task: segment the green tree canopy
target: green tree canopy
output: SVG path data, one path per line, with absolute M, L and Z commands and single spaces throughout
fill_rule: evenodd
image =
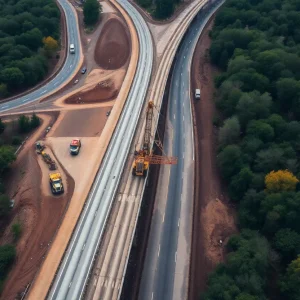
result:
M 100 4 L 97 0 L 86 0 L 84 4 L 83 11 L 84 17 L 84 21 L 86 25 L 92 25 L 96 24 L 99 19 L 99 16 L 102 11 L 102 8 Z

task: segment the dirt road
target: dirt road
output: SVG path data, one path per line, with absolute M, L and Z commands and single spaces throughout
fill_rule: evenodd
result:
M 33 144 L 45 132 L 45 128 L 53 121 L 53 117 L 47 116 L 43 117 L 44 121 L 42 125 L 32 137 L 27 141 L 26 145 L 19 155 L 17 160 L 13 165 L 10 172 L 6 178 L 7 190 L 10 196 L 15 199 L 15 206 L 13 210 L 10 222 L 0 239 L 1 244 L 14 242 L 11 232 L 11 225 L 17 222 L 22 224 L 22 235 L 17 244 L 17 257 L 16 262 L 5 283 L 1 299 L 12 300 L 19 294 L 24 291 L 27 284 L 32 281 L 37 270 L 40 266 L 50 245 L 67 206 L 68 200 L 71 196 L 74 188 L 74 181 L 67 176 L 68 184 L 68 191 L 63 195 L 56 197 L 52 196 L 51 193 L 44 193 L 42 182 L 42 175 L 47 175 L 49 170 L 46 170 L 47 174 L 43 174 L 39 166 Z M 50 188 L 47 182 L 46 188 Z
M 211 41 L 208 35 L 210 29 L 211 29 L 214 22 L 210 21 L 207 26 L 198 42 L 192 64 L 192 72 L 191 76 L 192 92 L 196 88 L 200 87 L 201 91 L 201 100 L 194 103 L 193 111 L 196 121 L 195 143 L 196 145 L 196 171 L 195 194 L 193 236 L 189 299 L 199 299 L 199 294 L 205 290 L 208 274 L 213 270 L 217 263 L 224 260 L 224 245 L 231 234 L 236 231 L 234 220 L 234 212 L 229 206 L 228 198 L 222 185 L 216 164 L 216 130 L 213 126 L 213 119 L 215 111 L 215 106 L 213 97 L 214 91 L 214 75 L 217 71 L 210 65 L 208 51 Z M 218 242 L 223 240 L 223 246 Z

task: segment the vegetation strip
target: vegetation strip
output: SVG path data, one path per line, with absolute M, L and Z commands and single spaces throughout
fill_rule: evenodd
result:
M 300 2 L 291 0 L 278 1 L 254 0 L 228 0 L 216 17 L 214 28 L 211 33 L 213 41 L 210 50 L 211 61 L 224 71 L 214 80 L 218 90 L 216 101 L 219 113 L 214 122 L 219 128 L 219 141 L 218 162 L 221 173 L 228 187 L 230 197 L 238 206 L 238 224 L 242 233 L 232 236 L 226 247 L 229 252 L 226 264 L 220 264 L 209 278 L 207 292 L 203 295 L 202 299 L 228 299 L 245 300 L 278 299 L 295 300 L 300 299 L 299 287 L 300 281 L 300 201 L 299 176 L 300 108 L 299 104 L 300 86 L 300 47 L 299 23 L 300 17 Z

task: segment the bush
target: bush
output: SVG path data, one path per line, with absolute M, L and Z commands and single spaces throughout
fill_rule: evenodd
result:
M 9 271 L 15 259 L 16 255 L 16 251 L 14 246 L 12 245 L 3 245 L 5 246 L 0 246 L 0 279 L 4 279 Z
M 17 146 L 21 144 L 22 142 L 22 138 L 18 136 L 14 136 L 12 139 L 12 145 Z
M 20 223 L 17 223 L 13 224 L 11 230 L 12 228 L 13 237 L 14 235 L 14 240 L 17 241 L 20 237 L 22 233 L 22 228 Z
M 18 120 L 19 132 L 22 133 L 26 133 L 30 131 L 31 127 L 31 125 L 29 117 L 25 116 L 26 115 L 21 115 Z
M 34 129 L 40 126 L 40 118 L 34 113 L 31 118 L 30 123 L 31 128 Z
M 3 194 L 1 195 L 0 196 L 0 217 L 4 217 L 7 216 L 11 209 L 10 206 L 10 199 L 7 195 Z

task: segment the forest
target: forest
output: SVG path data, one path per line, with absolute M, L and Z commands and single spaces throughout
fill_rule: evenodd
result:
M 60 11 L 54 0 L 0 0 L 0 98 L 6 97 L 30 87 L 34 86 L 44 78 L 48 72 L 49 65 L 48 60 L 55 52 L 58 47 L 58 42 L 60 35 Z
M 147 10 L 154 18 L 163 20 L 168 18 L 171 17 L 174 12 L 176 8 L 181 2 L 181 0 L 159 0 L 155 1 L 149 0 L 136 0 L 136 1 L 139 5 Z
M 300 163 L 299 159 L 300 147 L 300 0 L 228 0 L 216 15 L 214 27 L 210 34 L 212 42 L 209 52 L 211 62 L 222 71 L 215 78 L 216 93 L 215 98 L 218 113 L 214 120 L 214 125 L 218 126 L 218 164 L 221 175 L 227 187 L 231 201 L 237 206 L 237 218 L 239 233 L 231 237 L 226 246 L 228 255 L 225 263 L 220 264 L 209 277 L 207 290 L 200 298 L 207 300 L 254 300 L 275 299 L 296 300 L 300 299 Z

